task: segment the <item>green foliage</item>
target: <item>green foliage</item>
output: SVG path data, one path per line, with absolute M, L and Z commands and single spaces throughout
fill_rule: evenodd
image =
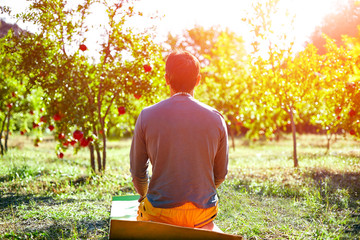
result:
M 34 100 L 39 100 L 39 90 L 35 88 L 29 83 L 29 79 L 26 74 L 24 74 L 19 66 L 19 62 L 21 58 L 20 54 L 17 50 L 17 46 L 13 39 L 17 39 L 19 35 L 15 34 L 10 30 L 4 37 L 0 39 L 0 94 L 1 98 L 0 107 L 0 136 L 1 156 L 7 151 L 7 143 L 10 132 L 22 128 L 23 134 L 27 127 L 25 121 L 24 121 L 16 126 L 16 120 L 23 116 L 26 111 L 34 105 Z M 4 135 L 4 146 L 2 143 L 2 138 Z
M 319 97 L 317 103 L 320 108 L 317 114 L 313 114 L 312 119 L 313 124 L 320 126 L 322 130 L 328 135 L 328 141 L 330 141 L 332 135 L 342 129 L 347 129 L 346 119 L 348 119 L 348 113 L 351 108 L 346 88 L 348 84 L 349 78 L 352 73 L 352 57 L 350 53 L 346 48 L 337 46 L 334 40 L 327 37 L 326 49 L 328 49 L 326 54 L 322 56 L 321 68 L 319 72 L 320 78 L 325 84 L 317 94 Z M 328 142 L 328 150 L 330 146 Z
M 131 131 L 140 107 L 161 98 L 163 86 L 160 81 L 163 75 L 163 70 L 161 52 L 159 47 L 153 43 L 148 33 L 136 33 L 130 28 L 126 27 L 126 22 L 131 18 L 143 15 L 134 11 L 133 2 L 123 1 L 119 3 L 87 0 L 75 5 L 63 0 L 51 1 L 41 0 L 32 2 L 28 12 L 21 15 L 22 20 L 36 24 L 39 28 L 38 32 L 31 34 L 25 34 L 17 38 L 11 38 L 12 46 L 6 49 L 5 53 L 17 52 L 20 57 L 17 63 L 17 69 L 27 75 L 31 86 L 41 88 L 44 93 L 40 103 L 44 105 L 44 110 L 41 114 L 42 129 L 52 126 L 54 136 L 59 142 L 57 149 L 58 156 L 63 156 L 63 152 L 75 141 L 75 152 L 82 147 L 89 147 L 93 171 L 95 171 L 95 150 L 97 155 L 98 171 L 104 171 L 106 164 L 106 140 L 110 127 L 122 125 L 120 134 Z M 103 10 L 107 17 L 99 31 L 104 33 L 97 46 L 90 45 L 87 33 L 91 28 L 87 22 L 94 7 Z M 74 140 L 73 133 L 76 129 L 82 131 L 84 137 Z M 34 122 L 35 127 L 41 122 Z M 138 100 L 145 103 L 137 104 Z M 118 115 L 128 114 L 128 117 Z
M 246 80 L 247 76 L 246 56 L 242 38 L 227 29 L 218 33 L 218 36 L 215 43 L 211 49 L 209 54 L 204 55 L 209 62 L 208 66 L 203 69 L 204 83 L 201 87 L 199 97 L 201 99 L 210 105 L 222 112 L 229 125 L 235 125 L 243 120 L 240 115 L 240 107 L 243 103 L 244 95 L 248 93 Z
M 252 43 L 253 51 L 251 56 L 250 81 L 248 81 L 253 83 L 252 94 L 249 98 L 249 102 L 251 103 L 249 115 L 253 117 L 248 126 L 252 130 L 247 133 L 255 139 L 261 134 L 273 138 L 273 134 L 281 127 L 288 125 L 292 127 L 294 146 L 294 167 L 298 166 L 296 150 L 296 131 L 295 126 L 298 121 L 299 112 L 303 111 L 302 105 L 306 102 L 306 98 L 311 89 L 318 89 L 313 86 L 319 81 L 311 81 L 316 75 L 312 72 L 315 64 L 317 63 L 317 58 L 311 58 L 312 62 L 303 66 L 304 61 L 307 63 L 309 55 L 314 56 L 312 49 L 308 49 L 296 56 L 295 57 L 293 48 L 294 42 L 288 39 L 286 31 L 279 32 L 275 30 L 274 16 L 281 14 L 278 0 L 270 0 L 265 3 L 258 2 L 254 3 L 251 18 L 244 19 L 250 26 L 254 34 L 254 38 Z M 288 21 L 289 25 L 281 28 L 291 28 L 293 21 Z M 284 111 L 284 113 L 280 113 L 280 109 Z M 261 125 L 266 126 L 259 129 Z
M 132 18 L 141 18 L 142 13 L 135 12 L 133 1 L 114 2 L 89 0 L 73 3 L 60 0 L 52 1 L 33 1 L 28 12 L 16 16 L 21 20 L 34 23 L 39 28 L 36 33 L 19 32 L 15 34 L 11 32 L 1 40 L 0 107 L 1 140 L 8 140 L 10 132 L 20 131 L 26 135 L 35 134 L 34 146 L 39 145 L 43 137 L 52 134 L 58 141 L 56 152 L 60 158 L 68 148 L 78 152 L 83 147 L 89 147 L 92 170 L 102 172 L 106 165 L 106 141 L 108 137 L 113 138 L 131 135 L 137 117 L 142 108 L 166 98 L 168 91 L 163 82 L 164 62 L 161 53 L 167 51 L 154 44 L 151 32 L 135 32 L 127 23 Z M 359 41 L 355 38 L 344 37 L 345 46 L 338 47 L 333 39 L 327 38 L 327 53 L 319 56 L 315 47 L 310 44 L 297 53 L 294 49 L 295 40 L 290 38 L 288 33 L 293 27 L 293 17 L 288 15 L 278 0 L 254 1 L 248 16 L 242 19 L 249 24 L 253 39 L 251 52 L 246 54 L 242 37 L 229 30 L 214 26 L 208 29 L 200 26 L 187 30 L 180 36 L 169 35 L 167 43 L 171 49 L 181 48 L 189 51 L 199 58 L 202 66 L 202 83 L 197 89 L 195 97 L 219 110 L 225 116 L 231 135 L 246 133 L 246 137 L 254 141 L 266 139 L 270 140 L 279 139 L 281 131 L 293 131 L 294 166 L 298 165 L 297 160 L 296 125 L 313 125 L 327 135 L 329 149 L 332 135 L 341 131 L 350 133 L 353 137 L 359 137 L 360 86 L 359 79 Z M 94 7 L 107 18 L 101 26 L 93 27 L 89 23 Z M 95 29 L 102 36 L 96 44 L 89 33 Z M 74 139 L 73 132 L 79 129 L 83 134 L 83 139 Z M 280 24 L 274 17 L 284 19 Z M 3 153 L 6 148 L 0 141 Z M 0 10 L 10 13 L 6 8 Z
M 317 26 L 315 30 L 312 34 L 310 38 L 311 42 L 317 47 L 319 54 L 326 54 L 328 50 L 326 46 L 327 42 L 325 34 L 336 41 L 337 45 L 346 45 L 342 38 L 344 35 L 352 37 L 356 37 L 358 34 L 358 30 L 359 20 L 358 22 L 360 6 L 358 1 L 350 0 L 346 0 L 344 1 L 337 1 L 336 9 L 324 17 L 321 24 Z
M 202 77 L 200 86 L 196 87 L 196 98 L 220 111 L 225 118 L 229 127 L 240 132 L 240 130 L 244 116 L 241 107 L 243 104 L 244 95 L 249 94 L 247 83 L 247 70 L 248 66 L 246 64 L 247 58 L 244 46 L 244 42 L 242 38 L 228 29 L 222 29 L 218 27 L 213 27 L 206 29 L 200 26 L 195 26 L 194 28 L 186 30 L 182 36 L 175 36 L 169 35 L 167 43 L 172 50 L 177 49 L 182 49 L 190 52 L 199 59 L 202 67 L 201 72 Z

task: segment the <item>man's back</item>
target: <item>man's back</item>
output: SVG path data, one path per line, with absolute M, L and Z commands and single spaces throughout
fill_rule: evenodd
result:
M 190 201 L 199 208 L 209 208 L 215 206 L 217 201 L 216 188 L 225 178 L 227 171 L 227 162 L 228 156 L 226 124 L 221 114 L 214 109 L 201 103 L 188 95 L 177 94 L 161 102 L 143 110 L 138 119 L 131 151 L 131 173 L 144 179 L 144 161 L 150 160 L 153 167 L 147 198 L 154 207 L 165 208 L 171 208 L 180 206 Z

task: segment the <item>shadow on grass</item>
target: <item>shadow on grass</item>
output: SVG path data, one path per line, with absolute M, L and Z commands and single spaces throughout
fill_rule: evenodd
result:
M 3 236 L 6 239 L 108 239 L 109 221 L 105 220 L 101 220 L 85 221 L 87 220 L 75 221 L 71 219 L 66 222 L 61 222 L 49 224 L 46 224 L 41 227 L 33 228 L 25 228 L 20 231 L 14 231 L 7 233 Z
M 39 205 L 46 205 L 50 206 L 59 205 L 65 203 L 70 203 L 75 202 L 75 199 L 68 199 L 59 201 L 54 199 L 54 198 L 46 196 L 35 196 L 31 194 L 25 195 L 19 195 L 12 193 L 2 193 L 0 197 L 0 210 L 3 210 L 7 208 L 12 205 L 13 206 L 19 206 L 25 204 L 30 204 L 30 202 L 34 202 Z
M 322 190 L 326 184 L 330 190 L 344 189 L 349 191 L 350 197 L 360 201 L 360 173 L 356 172 L 334 172 L 329 170 L 323 169 L 315 169 L 317 170 L 312 170 L 306 173 L 305 176 L 310 178 L 314 180 L 317 186 Z
M 279 168 L 277 172 L 274 168 L 270 173 L 262 171 L 258 172 L 243 172 L 237 175 L 230 175 L 225 184 L 236 191 L 241 196 L 251 197 L 258 196 L 262 199 L 282 198 L 293 199 L 305 206 L 310 216 L 322 219 L 329 222 L 329 226 L 334 222 L 339 226 L 344 226 L 344 235 L 342 239 L 359 239 L 360 233 L 360 173 L 356 172 L 316 168 L 303 169 L 303 171 L 289 171 Z M 317 221 L 315 218 L 310 221 Z M 333 218 L 328 218 L 329 214 Z
M 329 195 L 341 192 L 342 191 L 346 191 L 351 202 L 357 206 L 360 199 L 360 173 L 358 172 L 336 171 L 319 168 L 310 168 L 300 173 L 296 173 L 296 171 L 288 171 L 281 169 L 276 173 L 275 169 L 271 172 L 252 172 L 239 175 L 230 175 L 228 178 L 232 183 L 236 191 L 245 191 L 249 193 L 254 193 L 260 195 L 269 195 L 281 197 L 303 197 L 304 192 L 303 188 L 319 191 L 323 195 Z
M 51 196 L 36 196 L 32 194 L 27 194 L 23 195 L 12 193 L 8 193 L 0 192 L 0 212 L 6 215 L 13 214 L 13 217 L 11 221 L 5 221 L 5 223 L 12 227 L 6 231 L 6 224 L 2 230 L 0 224 L 0 233 L 3 232 L 3 235 L 0 234 L 0 239 L 85 239 L 108 239 L 109 221 L 106 217 L 99 219 L 89 219 L 88 215 L 81 212 L 80 216 L 76 215 L 78 219 L 74 219 L 70 216 L 63 216 L 59 218 L 46 217 L 38 219 L 33 217 L 23 219 L 24 215 L 26 218 L 26 213 L 20 213 L 23 215 L 18 215 L 18 209 L 28 209 L 31 211 L 38 211 L 41 216 L 48 216 L 45 210 L 49 207 L 65 213 L 61 207 L 64 205 L 69 204 L 69 206 L 73 206 L 76 211 L 82 209 L 81 202 L 93 202 L 97 200 L 80 200 L 71 198 L 59 200 L 56 199 Z M 89 209 L 89 211 L 94 211 L 94 209 Z
M 304 159 L 315 159 L 322 158 L 326 156 L 335 156 L 345 158 L 352 158 L 358 160 L 360 160 L 360 156 L 358 152 L 352 151 L 348 152 L 344 152 L 338 151 L 340 152 L 332 151 L 330 149 L 330 153 L 326 152 L 326 148 L 324 151 L 325 152 L 321 152 L 309 153 L 310 152 L 301 153 L 299 157 L 299 160 Z M 288 159 L 292 159 L 292 157 Z
M 356 172 L 332 172 L 328 170 L 320 169 L 314 170 L 308 173 L 308 177 L 313 179 L 323 199 L 329 199 L 329 201 L 345 208 L 351 209 L 352 213 L 347 224 L 345 232 L 346 233 L 354 234 L 356 236 L 360 236 L 360 203 L 359 205 L 360 197 L 360 173 Z M 343 204 L 343 199 L 346 199 L 347 194 L 341 194 L 342 190 L 348 193 L 348 199 L 347 204 Z

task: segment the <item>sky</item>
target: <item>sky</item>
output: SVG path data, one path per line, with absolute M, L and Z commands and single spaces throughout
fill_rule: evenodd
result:
M 210 27 L 216 25 L 223 27 L 227 27 L 247 39 L 249 30 L 242 19 L 250 8 L 252 0 L 157 0 L 139 0 L 136 6 L 146 15 L 150 15 L 157 14 L 164 17 L 159 21 L 154 22 L 157 27 L 157 35 L 160 42 L 165 40 L 168 32 L 175 34 L 180 34 L 184 29 L 188 29 L 196 25 L 201 25 L 205 27 Z M 281 0 L 283 6 L 290 10 L 289 12 L 296 15 L 295 28 L 293 34 L 299 48 L 306 41 L 314 29 L 316 25 L 320 24 L 323 17 L 328 13 L 336 9 L 335 0 Z M 1 5 L 10 6 L 14 12 L 23 12 L 28 4 L 25 0 L 0 0 Z M 139 26 L 146 26 L 150 22 L 135 22 L 134 25 Z M 103 17 L 95 14 L 93 21 L 96 22 Z M 15 22 L 13 20 L 6 18 L 7 22 Z M 27 27 L 19 23 L 20 27 Z M 278 22 L 284 21 L 279 18 Z

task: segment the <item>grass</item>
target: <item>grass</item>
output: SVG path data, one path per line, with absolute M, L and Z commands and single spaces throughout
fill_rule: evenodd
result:
M 230 149 L 229 175 L 218 191 L 220 196 L 220 212 L 215 223 L 225 232 L 244 236 L 248 239 L 360 239 L 360 143 L 353 140 L 340 137 L 333 143 L 329 152 L 325 150 L 326 138 L 320 135 L 298 135 L 298 153 L 300 168 L 294 170 L 292 159 L 292 144 L 290 136 L 285 135 L 279 142 L 261 142 L 251 143 L 241 138 L 236 139 L 236 150 Z M 40 148 L 33 148 L 31 139 L 21 136 L 11 138 L 9 153 L 1 158 L 0 177 L 0 239 L 108 239 L 111 196 L 134 193 L 129 171 L 128 154 L 131 141 L 127 139 L 109 142 L 107 170 L 104 176 L 90 175 L 88 154 L 86 150 L 79 151 L 77 155 L 72 155 L 71 150 L 65 153 L 64 159 L 58 159 L 54 152 L 55 143 L 49 139 L 40 144 Z

